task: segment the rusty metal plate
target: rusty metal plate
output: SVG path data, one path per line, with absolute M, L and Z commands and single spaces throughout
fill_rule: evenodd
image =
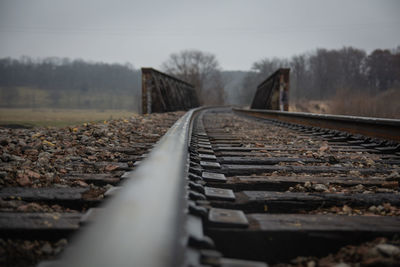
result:
M 209 168 L 214 169 L 219 168 L 221 167 L 219 163 L 217 162 L 201 161 L 200 160 L 200 165 L 205 168 Z
M 207 154 L 199 154 L 199 157 L 202 159 L 207 159 L 216 160 L 216 156 L 215 155 Z
M 204 187 L 206 197 L 212 199 L 234 200 L 235 200 L 235 196 L 234 192 L 230 189 L 226 189 L 209 187 Z
M 211 223 L 222 226 L 242 227 L 246 227 L 250 224 L 249 223 L 245 214 L 240 210 L 232 210 L 226 209 L 212 208 L 209 213 L 209 217 L 208 218 L 210 223 Z
M 227 180 L 224 174 L 208 172 L 202 172 L 202 177 L 205 181 L 216 182 L 226 182 Z

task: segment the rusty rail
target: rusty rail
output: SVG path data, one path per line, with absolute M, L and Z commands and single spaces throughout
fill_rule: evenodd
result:
M 257 86 L 257 89 L 251 105 L 251 109 L 264 109 L 275 110 L 288 111 L 288 101 L 290 78 L 289 79 L 290 68 L 281 68 L 276 71 L 265 80 L 261 84 Z
M 199 102 L 193 85 L 169 75 L 161 72 L 152 68 L 142 68 L 142 114 L 158 112 L 165 112 L 181 110 L 187 110 L 199 106 Z
M 295 112 L 282 112 L 274 110 L 256 110 L 234 109 L 235 112 L 260 118 L 267 119 L 276 119 L 285 122 L 330 129 L 343 131 L 355 134 L 360 134 L 366 136 L 385 139 L 389 140 L 400 141 L 400 120 L 393 119 L 373 118 L 350 116 L 336 115 Z

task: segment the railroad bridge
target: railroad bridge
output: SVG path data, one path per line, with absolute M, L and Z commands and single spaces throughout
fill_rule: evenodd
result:
M 400 203 L 399 191 L 400 151 L 400 121 L 396 120 L 288 112 L 289 69 L 280 69 L 259 85 L 250 109 L 234 109 L 227 107 L 199 107 L 193 86 L 156 70 L 145 67 L 142 71 L 142 113 L 189 110 L 173 124 L 162 138 L 135 145 L 141 152 L 133 153 L 132 147 L 115 150 L 126 158 L 106 168 L 114 174 L 74 174 L 89 183 L 108 185 L 104 203 L 99 207 L 100 199 L 88 196 L 86 188 L 77 187 L 43 188 L 4 188 L 0 190 L 0 196 L 4 199 L 16 198 L 25 202 L 56 203 L 63 207 L 78 206 L 81 212 L 71 213 L 65 211 L 43 213 L 1 212 L 0 217 L 0 231 L 5 238 L 53 239 L 68 236 L 78 231 L 60 258 L 41 262 L 39 266 L 252 266 L 257 267 L 279 264 L 303 266 L 322 266 L 346 261 L 350 264 L 387 264 L 394 266 L 399 263 Z M 346 247 L 351 246 L 358 251 L 371 251 L 349 259 L 344 256 Z M 132 165 L 126 163 L 128 155 Z

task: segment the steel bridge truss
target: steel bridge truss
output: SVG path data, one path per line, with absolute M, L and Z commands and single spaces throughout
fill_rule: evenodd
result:
M 167 112 L 181 110 L 187 110 L 199 106 L 198 98 L 195 89 L 191 84 L 159 71 L 152 68 L 142 68 L 142 114 L 160 112 Z
M 257 89 L 251 105 L 251 109 L 262 109 L 275 110 L 288 111 L 289 103 L 288 99 L 289 93 L 290 77 L 289 79 L 290 68 L 281 68 L 276 71 L 260 84 L 257 87 Z

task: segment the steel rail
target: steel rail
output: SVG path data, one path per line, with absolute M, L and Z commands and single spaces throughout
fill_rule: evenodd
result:
M 173 125 L 152 150 L 147 159 L 140 163 L 135 171 L 127 173 L 127 180 L 121 189 L 110 201 L 92 224 L 87 226 L 82 232 L 68 247 L 61 259 L 47 266 L 80 266 L 84 267 L 99 266 L 180 266 L 184 260 L 184 249 L 186 234 L 185 224 L 186 194 L 186 179 L 188 168 L 188 145 L 190 140 L 191 124 L 196 114 L 201 108 L 189 111 Z
M 373 118 L 354 116 L 335 115 L 306 113 L 300 112 L 288 112 L 271 110 L 243 109 L 233 108 L 234 111 L 239 114 L 249 115 L 255 117 L 265 119 L 274 119 L 286 122 L 304 125 L 331 129 L 348 132 L 354 134 L 361 134 L 361 135 L 389 140 L 400 141 L 400 120 L 395 119 Z

